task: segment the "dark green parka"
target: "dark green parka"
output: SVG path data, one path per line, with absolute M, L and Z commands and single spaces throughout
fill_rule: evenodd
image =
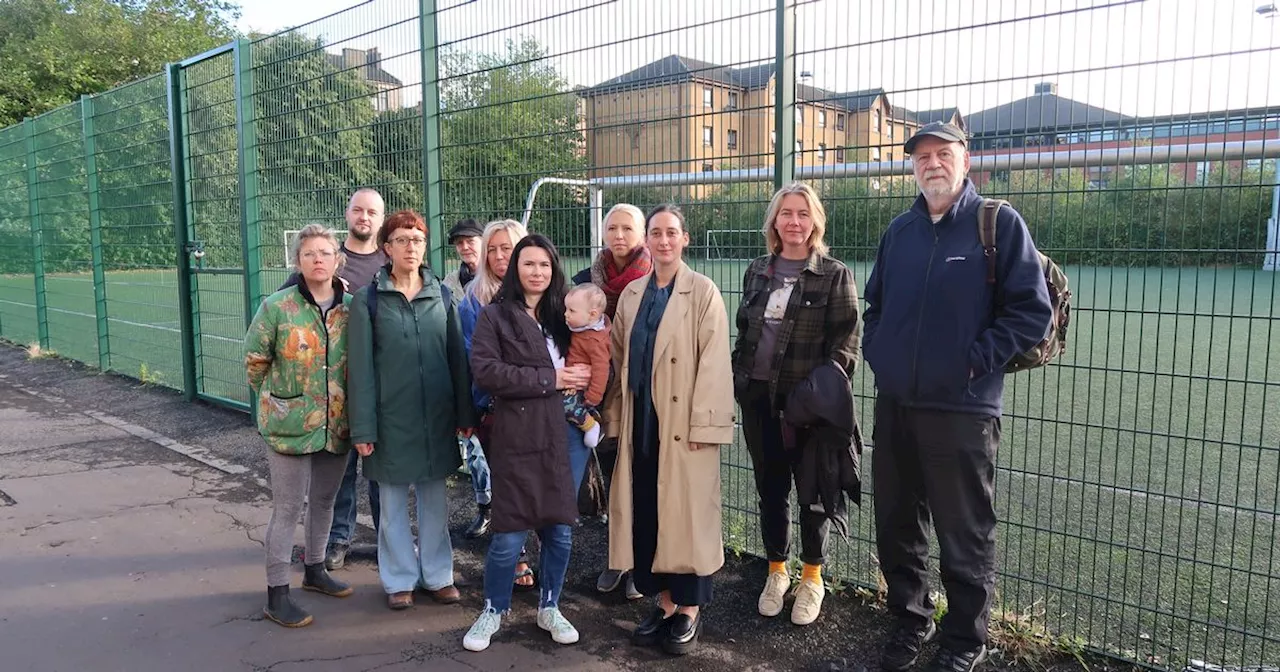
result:
M 455 305 L 443 301 L 440 282 L 425 266 L 420 269 L 424 286 L 410 302 L 391 284 L 389 264 L 381 269 L 372 284 L 358 291 L 352 299 L 348 332 L 348 397 L 352 444 L 369 443 L 376 445 L 373 454 L 364 460 L 365 475 L 372 480 L 396 485 L 443 478 L 456 471 L 461 463 L 456 429 L 474 427 L 477 422 L 470 400 L 471 381 L 468 360 Z M 367 292 L 376 292 L 376 325 L 370 321 Z

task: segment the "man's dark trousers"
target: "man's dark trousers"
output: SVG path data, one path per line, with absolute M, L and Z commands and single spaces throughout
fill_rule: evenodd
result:
M 909 408 L 883 395 L 877 398 L 875 409 L 873 472 L 877 546 L 881 568 L 887 582 L 889 611 L 904 624 L 922 628 L 935 610 L 929 595 L 927 565 L 930 514 L 939 539 L 941 576 L 947 598 L 947 610 L 940 627 L 942 643 L 955 650 L 968 650 L 986 643 L 988 619 L 994 590 L 995 558 L 994 461 L 1001 431 L 1000 419 L 986 414 Z

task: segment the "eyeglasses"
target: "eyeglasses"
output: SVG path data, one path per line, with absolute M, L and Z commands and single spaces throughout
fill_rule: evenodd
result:
M 327 261 L 333 259 L 337 254 L 331 250 L 323 250 L 321 251 L 311 251 L 305 252 L 300 255 L 302 259 L 309 261 L 313 261 L 318 258 Z
M 397 247 L 403 248 L 411 246 L 418 247 L 422 247 L 426 245 L 426 237 L 401 236 L 390 239 L 390 242 Z

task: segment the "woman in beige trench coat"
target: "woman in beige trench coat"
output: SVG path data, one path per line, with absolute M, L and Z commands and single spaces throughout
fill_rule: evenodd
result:
M 679 208 L 667 205 L 653 210 L 646 219 L 646 238 L 655 269 L 629 284 L 620 296 L 613 329 L 613 364 L 619 375 L 619 392 L 608 402 L 606 426 L 618 437 L 618 456 L 610 496 L 610 567 L 633 571 L 635 586 L 642 594 L 659 598 L 656 610 L 637 627 L 632 639 L 644 645 L 660 644 L 669 653 L 680 656 L 695 649 L 702 627 L 699 608 L 711 599 L 711 575 L 723 565 L 719 447 L 733 440 L 734 408 L 727 314 L 718 288 L 710 279 L 691 270 L 681 258 L 690 240 Z

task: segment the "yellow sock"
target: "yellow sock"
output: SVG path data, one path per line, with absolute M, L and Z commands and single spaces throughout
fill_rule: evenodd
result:
M 595 418 L 589 414 L 588 414 L 583 422 L 579 427 L 582 431 L 588 431 L 597 425 L 597 422 Z
M 769 571 L 772 575 L 774 573 L 785 574 L 786 572 L 786 563 L 780 561 L 778 562 L 770 561 L 769 566 Z
M 822 565 L 812 565 L 804 562 L 801 579 L 804 581 L 809 581 L 819 585 L 823 584 L 822 583 L 821 573 Z

